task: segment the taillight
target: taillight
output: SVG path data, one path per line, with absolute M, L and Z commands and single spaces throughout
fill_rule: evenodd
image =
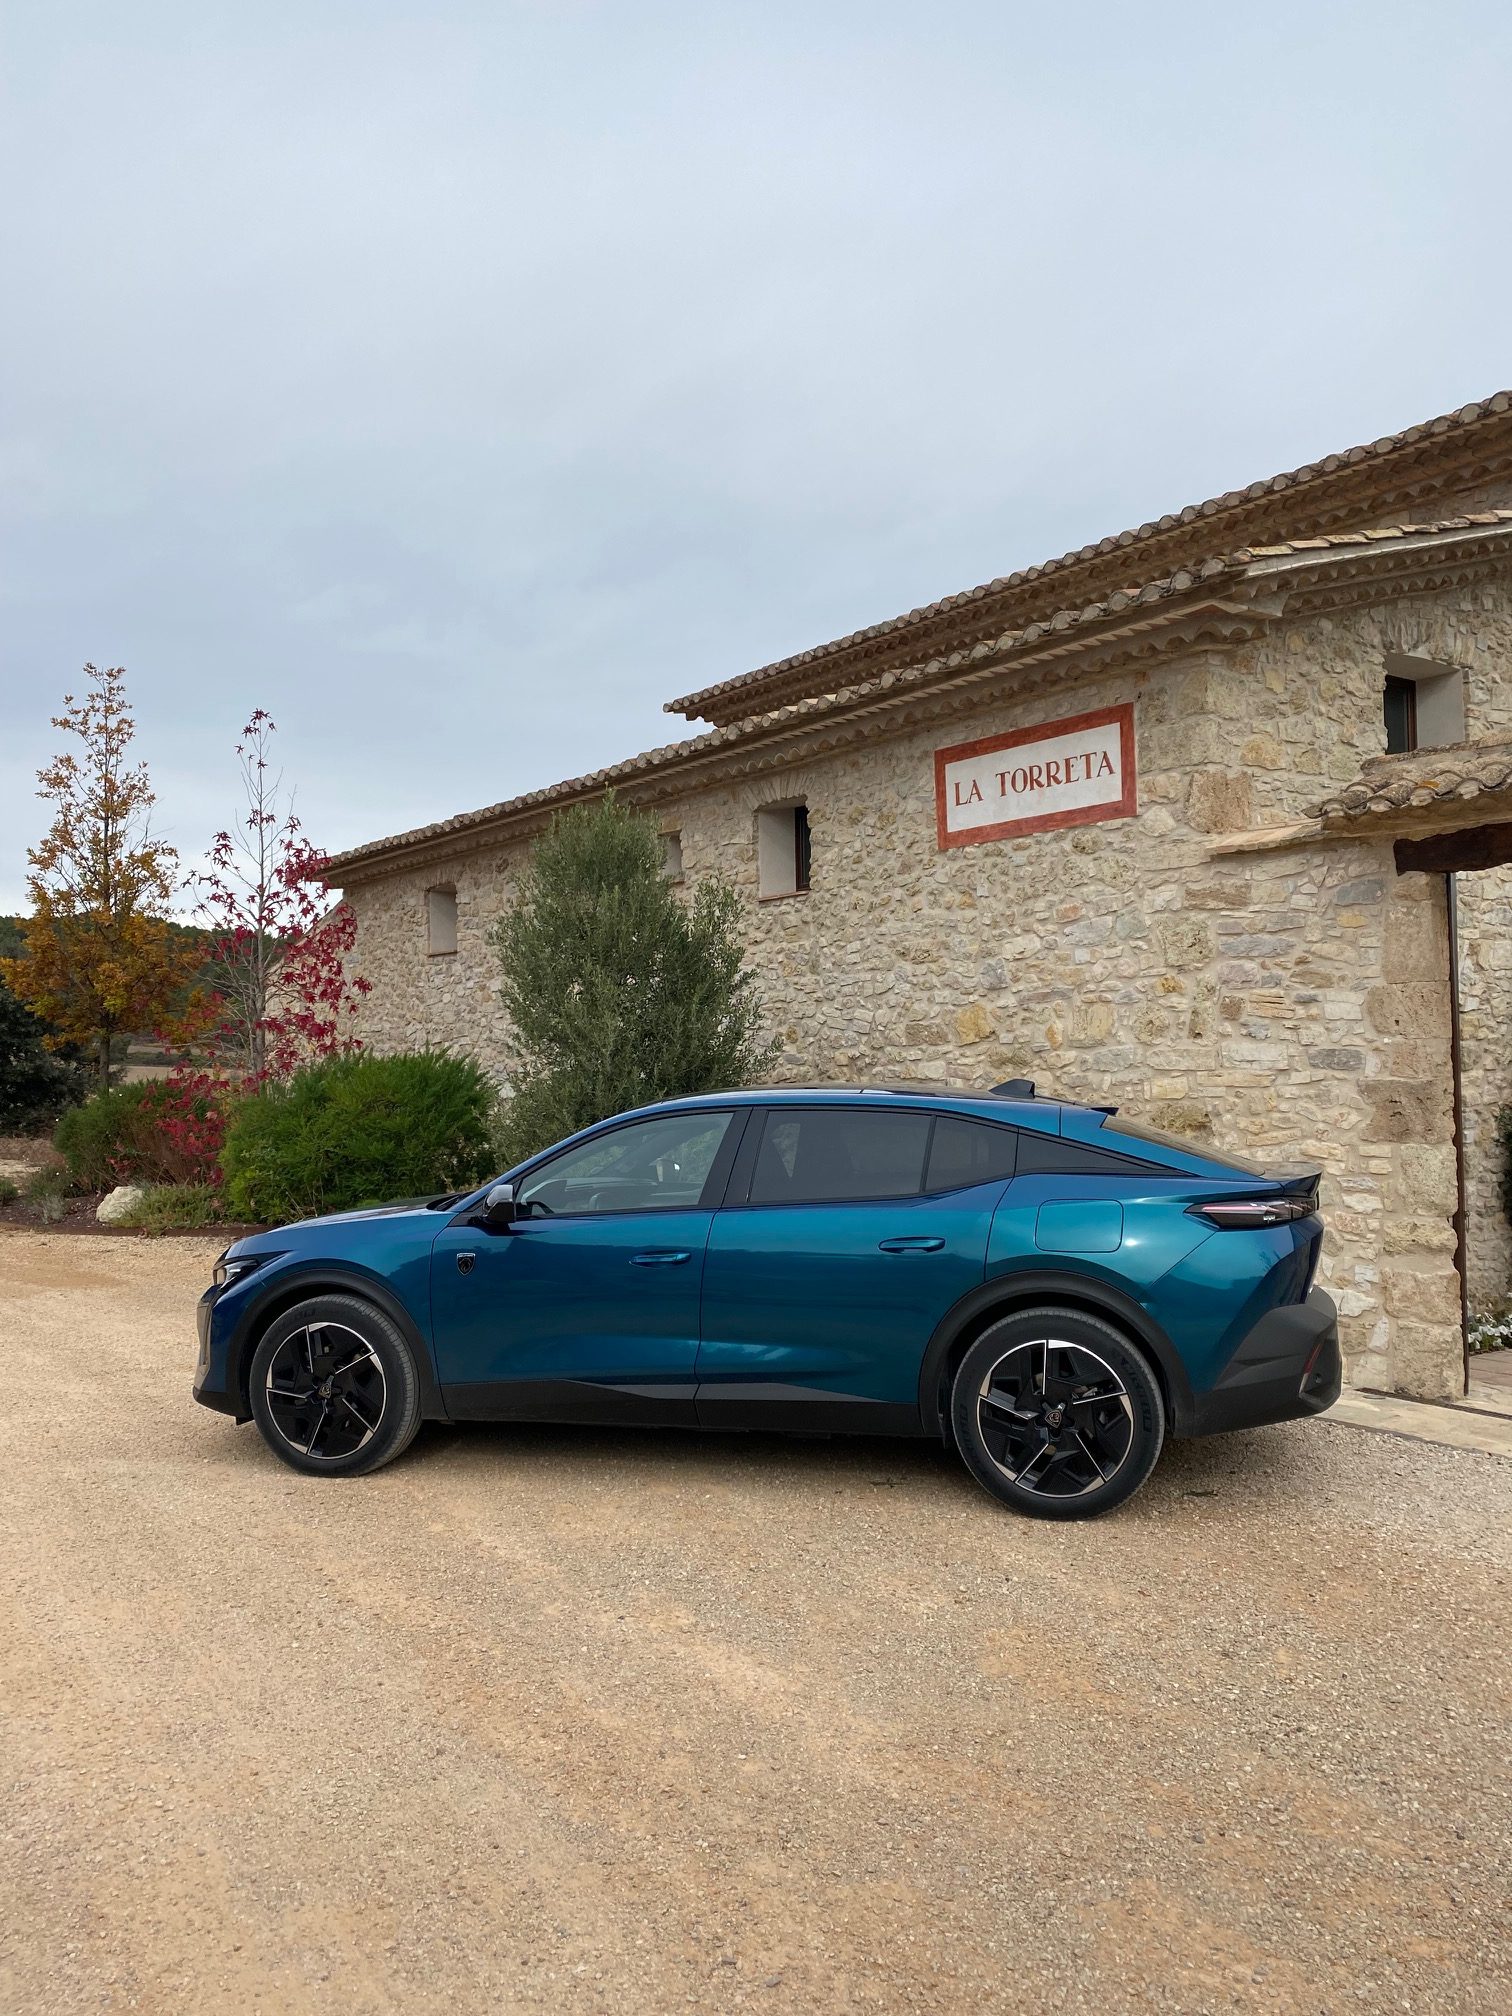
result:
M 1283 1195 L 1263 1198 L 1227 1199 L 1191 1205 L 1190 1215 L 1200 1216 L 1219 1229 L 1243 1229 L 1266 1228 L 1292 1222 L 1311 1215 L 1316 1207 L 1314 1198 Z

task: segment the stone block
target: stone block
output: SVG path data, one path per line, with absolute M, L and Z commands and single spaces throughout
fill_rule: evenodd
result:
M 1213 1132 L 1211 1111 L 1205 1105 L 1191 1101 L 1178 1101 L 1160 1106 L 1157 1116 L 1158 1125 L 1175 1134 L 1200 1138 L 1210 1138 Z
M 1365 995 L 1366 1016 L 1371 1028 L 1380 1035 L 1391 1037 L 1442 1037 L 1446 1060 L 1450 1025 L 1447 974 L 1440 983 L 1383 983 L 1370 988 Z
M 1231 832 L 1245 830 L 1252 824 L 1253 801 L 1251 780 L 1247 774 L 1218 770 L 1204 770 L 1194 775 L 1189 789 L 1187 808 L 1189 822 L 1197 831 L 1211 833 Z
M 944 1049 L 949 1040 L 945 1027 L 942 1022 L 906 1021 L 903 1028 L 903 1041 L 910 1047 L 932 1050 Z
M 1382 974 L 1387 981 L 1447 984 L 1447 940 L 1443 919 L 1434 905 L 1422 902 L 1394 904 L 1387 912 L 1382 957 Z
M 1354 1321 L 1367 1317 L 1373 1318 L 1378 1306 L 1377 1299 L 1356 1287 L 1339 1286 L 1334 1289 L 1334 1298 L 1341 1320 Z
M 1235 737 L 1231 727 L 1212 716 L 1198 716 L 1154 726 L 1140 735 L 1140 767 L 1143 775 L 1153 778 L 1157 773 L 1190 771 L 1195 766 L 1233 761 Z
M 985 1004 L 973 1001 L 960 1009 L 955 1013 L 955 1026 L 959 1042 L 964 1045 L 972 1045 L 988 1040 L 996 1034 L 996 1026 Z
M 1450 1400 L 1460 1396 L 1462 1381 L 1462 1346 L 1457 1307 L 1453 1319 L 1434 1323 L 1405 1321 L 1393 1322 L 1388 1357 L 1390 1390 L 1412 1397 L 1428 1400 Z
M 1071 1021 L 1069 1040 L 1074 1047 L 1087 1047 L 1103 1044 L 1111 1037 L 1115 1024 L 1115 1010 L 1108 1002 L 1090 1002 L 1081 1005 L 1074 1011 Z
M 1457 1323 L 1460 1304 L 1459 1281 L 1452 1265 L 1436 1265 L 1425 1271 L 1407 1267 L 1388 1265 L 1382 1272 L 1382 1301 L 1387 1314 L 1395 1318 L 1428 1323 Z
M 1315 1069 L 1336 1073 L 1361 1074 L 1365 1067 L 1364 1053 L 1357 1049 L 1345 1047 L 1309 1049 L 1306 1054 L 1309 1064 Z
M 1369 1114 L 1362 1137 L 1366 1142 L 1435 1143 L 1450 1139 L 1450 1109 L 1442 1087 L 1432 1082 L 1382 1078 L 1362 1083 L 1360 1090 Z
M 1397 1152 L 1386 1198 L 1388 1208 L 1416 1215 L 1450 1215 L 1456 1206 L 1456 1167 L 1453 1146 L 1410 1143 L 1402 1146 Z
M 1235 877 L 1187 883 L 1183 900 L 1186 907 L 1227 911 L 1248 906 L 1253 901 L 1253 891 L 1248 881 Z
M 1182 916 L 1163 921 L 1156 933 L 1162 958 L 1167 967 L 1179 970 L 1204 963 L 1213 956 L 1214 942 L 1210 925 L 1200 917 Z
M 1383 1251 L 1390 1257 L 1413 1253 L 1452 1254 L 1457 1243 L 1451 1218 L 1426 1216 L 1406 1217 L 1390 1216 L 1384 1223 L 1382 1235 Z

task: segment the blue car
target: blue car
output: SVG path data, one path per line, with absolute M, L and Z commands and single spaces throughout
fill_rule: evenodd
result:
M 227 1249 L 200 1304 L 196 1399 L 259 1428 L 271 1451 L 298 1471 L 333 1476 L 370 1472 L 402 1452 L 423 1420 L 575 1422 L 943 1438 L 992 1496 L 1020 1512 L 1054 1518 L 1095 1516 L 1126 1500 L 1153 1470 L 1167 1434 L 1198 1435 L 1320 1413 L 1338 1396 L 1342 1369 L 1334 1305 L 1313 1283 L 1322 1236 L 1317 1173 L 1268 1175 L 1204 1148 L 1120 1122 L 1115 1112 L 1038 1098 L 1025 1080 L 982 1093 L 913 1087 L 764 1089 L 672 1100 L 612 1118 L 545 1151 L 476 1192 L 318 1218 L 239 1240 Z

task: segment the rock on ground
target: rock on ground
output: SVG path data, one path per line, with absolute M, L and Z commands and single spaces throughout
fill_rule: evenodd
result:
M 145 1192 L 141 1186 L 131 1185 L 119 1185 L 109 1191 L 101 1200 L 96 1211 L 96 1219 L 103 1224 L 117 1224 L 126 1219 L 142 1202 Z

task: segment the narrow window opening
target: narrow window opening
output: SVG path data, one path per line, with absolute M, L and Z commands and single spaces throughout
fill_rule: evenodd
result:
M 662 875 L 670 882 L 681 882 L 684 878 L 683 852 L 680 832 L 670 831 L 662 833 Z
M 1384 709 L 1387 753 L 1453 746 L 1466 740 L 1467 726 L 1464 674 L 1460 668 L 1404 654 L 1392 654 L 1385 660 Z
M 430 957 L 451 956 L 457 953 L 457 899 L 454 887 L 441 884 L 426 891 L 427 951 Z
M 807 893 L 811 885 L 812 841 L 807 803 L 792 801 L 760 809 L 757 814 L 758 893 L 763 900 Z

